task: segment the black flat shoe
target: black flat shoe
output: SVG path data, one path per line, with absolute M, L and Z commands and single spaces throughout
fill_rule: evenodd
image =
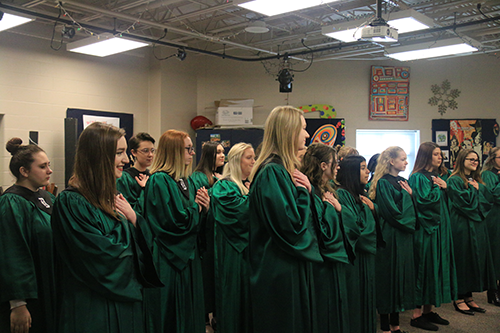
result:
M 474 301 L 472 300 L 470 300 L 465 302 L 471 311 L 480 313 L 484 313 L 487 311 L 484 309 L 479 307 L 475 307 L 468 304 Z
M 487 295 L 488 303 L 498 306 L 500 306 L 500 295 L 498 291 L 493 289 L 494 290 L 489 290 L 487 291 Z
M 426 320 L 432 323 L 436 324 L 445 325 L 449 325 L 449 321 L 441 317 L 435 312 L 430 312 L 422 315 Z
M 456 302 L 454 300 L 453 304 L 456 311 L 461 313 L 463 314 L 470 315 L 474 315 L 474 313 L 473 311 L 469 309 L 470 310 L 463 310 L 458 307 Z M 460 304 L 465 303 L 465 301 L 464 301 L 457 303 Z
M 410 325 L 424 330 L 433 331 L 438 331 L 439 329 L 439 327 L 435 325 L 430 322 L 425 318 L 422 316 L 419 317 L 414 319 L 411 319 Z

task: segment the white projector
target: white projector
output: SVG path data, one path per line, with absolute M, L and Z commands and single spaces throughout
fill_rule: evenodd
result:
M 387 25 L 378 25 L 374 26 L 365 26 L 361 31 L 361 40 L 367 40 L 375 42 L 396 42 L 398 39 L 398 34 L 397 29 L 391 27 Z

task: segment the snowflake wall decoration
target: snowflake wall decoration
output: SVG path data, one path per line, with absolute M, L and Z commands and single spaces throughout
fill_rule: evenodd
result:
M 461 91 L 457 89 L 451 89 L 451 84 L 447 79 L 442 82 L 441 86 L 435 84 L 431 86 L 431 90 L 434 96 L 429 99 L 428 103 L 432 106 L 438 105 L 438 111 L 442 116 L 446 111 L 449 108 L 454 110 L 458 108 L 458 103 L 454 100 L 460 96 Z

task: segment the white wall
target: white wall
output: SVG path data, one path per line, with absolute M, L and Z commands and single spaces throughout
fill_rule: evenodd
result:
M 278 93 L 278 83 L 275 78 L 267 75 L 261 63 L 245 63 L 206 57 L 203 61 L 203 70 L 198 78 L 198 113 L 213 119 L 214 112 L 213 101 L 223 98 L 254 98 L 257 107 L 254 111 L 254 125 L 263 125 L 268 114 L 275 106 L 289 103 L 296 107 L 309 104 L 332 104 L 336 110 L 338 118 L 346 118 L 346 144 L 355 146 L 355 129 L 419 129 L 421 133 L 421 142 L 431 140 L 431 119 L 447 118 L 451 119 L 470 118 L 495 118 L 499 117 L 498 106 L 500 102 L 500 81 L 497 76 L 500 71 L 500 62 L 496 57 L 484 55 L 471 56 L 430 61 L 418 61 L 406 63 L 395 61 L 372 62 L 368 61 L 328 61 L 314 63 L 308 71 L 295 74 L 292 91 L 287 102 L 287 94 Z M 368 121 L 370 69 L 372 65 L 401 66 L 410 66 L 410 89 L 409 122 Z M 442 118 L 436 107 L 429 106 L 428 99 L 433 96 L 430 89 L 432 84 L 440 84 L 446 79 L 450 80 L 452 87 L 462 91 L 457 101 L 459 106 L 457 110 L 448 110 Z
M 64 130 L 63 126 L 67 108 L 75 108 L 134 113 L 134 126 L 136 131 L 147 131 L 149 126 L 148 122 L 149 102 L 148 98 L 149 62 L 147 57 L 149 50 L 135 52 L 140 56 L 118 55 L 106 58 L 99 58 L 70 53 L 62 49 L 56 52 L 50 49 L 48 41 L 6 32 L 0 33 L 0 113 L 5 115 L 1 118 L 0 131 L 2 165 L 0 179 L 0 183 L 4 188 L 11 185 L 14 180 L 8 168 L 10 155 L 4 148 L 5 141 L 15 136 L 21 137 L 27 144 L 29 131 L 39 131 L 39 144 L 48 153 L 54 173 L 51 180 L 57 184 L 61 190 L 64 186 Z

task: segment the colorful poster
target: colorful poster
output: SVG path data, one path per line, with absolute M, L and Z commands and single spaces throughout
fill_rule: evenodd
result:
M 474 149 L 478 154 L 481 160 L 483 155 L 482 146 L 482 131 L 481 120 L 450 120 L 450 165 L 454 166 L 458 154 L 461 149 Z
M 307 119 L 307 127 L 306 129 L 310 136 L 309 141 L 306 145 L 309 145 L 316 142 L 320 142 L 333 147 L 337 145 L 345 145 L 345 119 Z
M 448 152 L 449 159 L 445 161 L 445 166 L 450 169 L 453 169 L 459 152 L 463 149 L 474 149 L 479 155 L 481 162 L 480 167 L 487 157 L 489 152 L 495 145 L 499 130 L 499 126 L 495 119 L 457 119 L 453 120 L 445 119 L 432 119 L 433 141 L 439 145 L 443 153 Z M 445 145 L 445 137 L 447 137 L 447 145 Z
M 409 89 L 409 85 L 410 67 L 380 66 L 371 66 L 371 73 L 370 94 L 369 111 L 369 120 L 408 121 Z

